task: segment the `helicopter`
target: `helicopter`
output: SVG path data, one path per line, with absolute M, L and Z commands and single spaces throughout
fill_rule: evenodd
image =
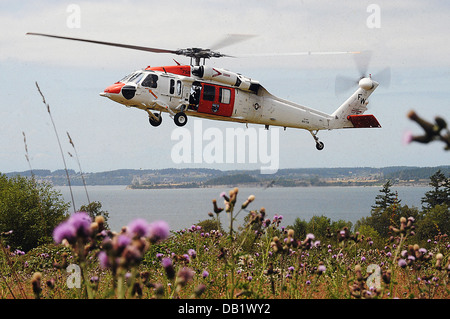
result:
M 358 67 L 361 75 L 358 81 L 342 77 L 338 80 L 358 86 L 355 92 L 331 114 L 327 113 L 280 98 L 272 94 L 258 81 L 235 72 L 206 65 L 206 59 L 228 57 L 234 57 L 221 53 L 215 49 L 191 48 L 172 50 L 77 38 L 30 32 L 26 34 L 119 47 L 155 53 L 165 53 L 190 57 L 190 65 L 181 64 L 174 59 L 176 65 L 149 67 L 134 71 L 105 89 L 100 95 L 123 105 L 140 109 L 148 114 L 150 124 L 155 127 L 162 124 L 162 113 L 168 113 L 178 127 L 185 126 L 190 116 L 214 120 L 259 124 L 264 125 L 267 130 L 271 126 L 309 130 L 315 142 L 317 150 L 322 150 L 325 144 L 316 136 L 320 130 L 330 130 L 348 128 L 380 128 L 381 126 L 373 114 L 366 114 L 369 97 L 380 84 L 370 75 L 366 75 L 365 67 Z M 231 43 L 246 40 L 245 36 L 236 35 Z M 382 75 L 389 77 L 389 69 L 384 69 Z M 305 54 L 321 54 L 321 52 L 306 52 Z M 357 54 L 362 52 L 334 52 Z M 223 42 L 222 47 L 230 44 Z

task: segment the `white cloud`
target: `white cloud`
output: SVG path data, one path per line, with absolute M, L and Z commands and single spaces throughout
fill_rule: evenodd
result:
M 81 26 L 78 30 L 68 28 L 66 22 L 70 15 L 66 8 L 71 2 L 44 1 L 25 10 L 7 11 L 0 14 L 0 27 L 7 31 L 0 36 L 1 60 L 13 59 L 61 65 L 89 66 L 98 65 L 109 65 L 113 67 L 120 63 L 130 65 L 129 61 L 160 63 L 165 64 L 172 59 L 167 55 L 149 54 L 122 49 L 59 40 L 25 36 L 26 31 L 31 31 L 172 49 L 195 46 L 209 46 L 228 33 L 258 34 L 259 37 L 222 50 L 230 54 L 249 53 L 277 53 L 303 51 L 333 51 L 371 49 L 377 51 L 378 58 L 373 63 L 414 66 L 448 64 L 449 47 L 447 43 L 450 23 L 447 18 L 450 9 L 441 2 L 410 1 L 406 2 L 378 1 L 381 12 L 381 28 L 369 29 L 365 23 L 371 13 L 366 10 L 371 1 L 274 1 L 180 1 L 98 1 L 94 2 L 76 1 L 81 10 Z M 350 65 L 345 59 L 326 56 L 316 59 L 302 57 L 255 59 L 246 59 L 238 64 L 249 64 L 255 66 L 281 64 L 285 61 L 298 67 L 337 67 L 341 60 L 345 68 Z M 186 58 L 178 58 L 185 62 Z

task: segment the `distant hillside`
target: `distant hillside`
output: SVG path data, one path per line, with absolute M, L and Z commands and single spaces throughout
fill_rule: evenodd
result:
M 260 180 L 248 174 L 244 174 L 240 174 L 226 175 L 210 179 L 202 183 L 206 186 L 221 185 L 233 185 L 258 183 Z
M 329 168 L 313 168 L 281 169 L 275 174 L 264 175 L 258 170 L 243 170 L 223 171 L 215 169 L 202 169 L 198 168 L 184 169 L 149 169 L 145 170 L 125 169 L 93 173 L 83 173 L 87 185 L 128 185 L 134 188 L 208 187 L 219 185 L 232 185 L 251 184 L 264 187 L 275 186 L 282 187 L 305 186 L 347 186 L 351 185 L 360 186 L 380 185 L 389 179 L 395 184 L 405 185 L 416 184 L 428 185 L 429 177 L 440 169 L 445 175 L 450 176 L 450 165 L 435 167 L 407 167 L 403 166 L 379 168 L 361 167 Z M 40 181 L 46 181 L 59 186 L 68 185 L 65 170 L 33 170 L 34 177 Z M 81 173 L 69 169 L 70 180 L 72 185 L 83 185 Z M 5 173 L 10 177 L 16 175 L 31 176 L 31 171 Z

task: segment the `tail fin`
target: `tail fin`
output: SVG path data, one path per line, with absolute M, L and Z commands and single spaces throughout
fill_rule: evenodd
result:
M 359 83 L 359 88 L 331 115 L 334 119 L 333 124 L 330 123 L 330 127 L 337 129 L 338 128 L 371 127 L 381 127 L 373 115 L 362 115 L 367 109 L 368 99 L 379 84 L 375 81 L 369 78 L 362 78 Z

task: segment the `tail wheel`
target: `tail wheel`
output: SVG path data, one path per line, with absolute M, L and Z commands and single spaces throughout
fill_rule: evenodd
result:
M 186 124 L 188 119 L 187 118 L 186 114 L 184 112 L 180 112 L 176 114 L 175 113 L 174 120 L 175 124 L 180 127 L 185 125 Z
M 153 113 L 154 117 L 153 116 L 149 116 L 149 121 L 151 125 L 155 127 L 159 126 L 162 122 L 162 117 L 160 113 Z
M 323 150 L 324 146 L 324 143 L 319 141 L 319 142 L 316 143 L 316 146 L 317 150 Z

